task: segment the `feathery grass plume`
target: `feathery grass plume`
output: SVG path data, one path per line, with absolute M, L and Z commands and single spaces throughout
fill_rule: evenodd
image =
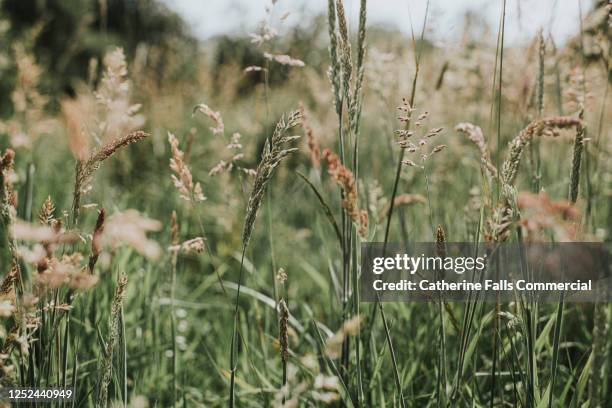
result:
M 585 140 L 586 127 L 582 122 L 577 126 L 577 131 L 574 143 L 572 163 L 570 178 L 569 196 L 570 202 L 575 203 L 577 199 L 580 175 L 581 158 Z M 584 120 L 584 110 L 580 109 L 579 118 L 581 122 Z
M 98 277 L 90 274 L 81 266 L 83 257 L 80 253 L 76 252 L 70 255 L 63 254 L 59 259 L 52 255 L 48 259 L 45 265 L 45 269 L 38 268 L 38 273 L 34 278 L 34 283 L 38 290 L 51 289 L 56 289 L 64 285 L 71 289 L 70 294 L 66 297 L 66 301 L 69 306 L 71 302 L 72 290 L 79 289 L 89 289 L 97 283 Z
M 92 237 L 91 248 L 91 252 L 89 257 L 88 266 L 89 273 L 93 274 L 95 266 L 98 260 L 100 254 L 102 250 L 102 236 L 104 232 L 105 214 L 105 210 L 100 208 Z
M 137 142 L 149 136 L 150 135 L 142 131 L 136 131 L 112 140 L 90 154 L 88 158 L 84 159 L 77 159 L 74 191 L 72 208 L 73 216 L 73 225 L 77 225 L 81 204 L 82 194 L 86 192 L 94 174 L 100 167 L 104 161 L 112 156 L 120 149 L 124 147 Z
M 481 128 L 470 123 L 464 122 L 458 124 L 454 129 L 466 135 L 470 141 L 476 145 L 480 152 L 481 162 L 490 178 L 495 179 L 498 177 L 497 169 L 491 161 L 490 153 L 488 148 Z
M 308 122 L 307 117 L 306 110 L 303 102 L 300 102 L 299 107 L 300 114 L 302 118 L 301 125 L 304 130 L 306 134 L 307 144 L 309 150 L 311 163 L 314 169 L 320 169 L 321 151 L 319 143 L 317 139 L 315 138 L 313 129 Z
M 402 98 L 402 105 L 397 108 L 400 113 L 397 119 L 404 124 L 404 128 L 395 130 L 394 134 L 398 135 L 398 139 L 397 143 L 403 151 L 413 155 L 413 159 L 403 159 L 404 153 L 401 154 L 402 159 L 400 163 L 410 167 L 417 167 L 424 170 L 426 162 L 434 155 L 444 150 L 447 146 L 443 144 L 435 146 L 431 151 L 427 149 L 431 139 L 436 137 L 443 133 L 444 128 L 440 127 L 428 129 L 418 141 L 414 142 L 408 140 L 415 135 L 416 131 L 411 131 L 407 128 L 412 121 L 412 115 L 415 110 L 411 105 L 406 98 Z M 415 122 L 415 128 L 421 128 L 424 122 L 428 117 L 430 112 L 424 111 L 417 118 Z
M 233 408 L 235 395 L 236 351 L 236 339 L 238 312 L 238 304 L 242 280 L 244 256 L 251 237 L 258 211 L 262 203 L 266 188 L 280 162 L 298 148 L 284 148 L 285 144 L 301 136 L 286 136 L 287 132 L 301 123 L 301 113 L 297 110 L 290 113 L 287 118 L 283 117 L 278 122 L 271 138 L 266 139 L 259 164 L 257 168 L 254 182 L 247 206 L 242 235 L 242 255 L 235 304 L 232 338 L 230 348 L 230 395 L 229 406 Z
M 360 0 L 360 8 L 358 32 L 357 49 L 356 74 L 356 80 L 351 103 L 349 110 L 349 117 L 351 117 L 352 129 L 355 134 L 359 134 L 359 127 L 363 98 L 363 94 L 362 90 L 365 70 L 366 44 L 366 18 L 367 0 Z
M 324 149 L 323 154 L 328 166 L 328 172 L 332 178 L 342 189 L 342 206 L 351 220 L 357 227 L 358 233 L 361 237 L 365 237 L 368 229 L 368 212 L 364 209 L 360 209 L 358 205 L 358 197 L 354 175 L 346 166 L 342 165 L 339 157 L 328 149 Z
M 71 100 L 67 99 L 61 101 L 62 111 L 70 139 L 70 147 L 76 159 L 76 169 L 72 211 L 72 224 L 77 226 L 81 203 L 81 196 L 89 190 L 91 178 L 102 162 L 111 156 L 122 147 L 138 141 L 149 135 L 137 129 L 144 124 L 144 117 L 138 113 L 140 105 L 131 103 L 131 84 L 128 78 L 127 64 L 122 48 L 117 48 L 107 53 L 104 58 L 104 72 L 99 86 L 94 90 L 79 91 L 76 98 Z
M 115 293 L 111 307 L 111 313 L 108 324 L 109 330 L 108 339 L 106 343 L 104 355 L 101 368 L 101 373 L 100 382 L 98 388 L 97 406 L 103 407 L 107 406 L 108 389 L 112 376 L 113 354 L 115 346 L 119 339 L 120 335 L 120 322 L 121 312 L 126 286 L 128 281 L 128 277 L 125 273 L 121 273 L 118 279 Z
M 176 173 L 171 176 L 174 185 L 178 191 L 182 199 L 192 203 L 200 202 L 206 200 L 206 198 L 203 194 L 201 186 L 199 182 L 194 183 L 193 180 L 192 174 L 184 159 L 184 153 L 180 150 L 178 140 L 172 133 L 168 132 L 168 140 L 171 147 L 171 152 L 172 156 L 170 160 L 170 169 Z
M 247 247 L 250 239 L 257 214 L 262 202 L 265 190 L 276 168 L 281 161 L 292 152 L 297 150 L 297 148 L 283 148 L 285 144 L 292 140 L 299 138 L 301 136 L 286 136 L 287 132 L 301 123 L 301 115 L 298 109 L 288 115 L 287 120 L 283 116 L 277 124 L 272 137 L 266 140 L 262 153 L 261 160 L 256 170 L 256 174 L 251 193 L 248 202 L 244 224 L 242 238 L 243 248 Z
M 17 240 L 38 243 L 67 243 L 76 239 L 76 235 L 72 233 L 68 233 L 59 230 L 48 225 L 31 224 L 20 220 L 16 220 L 11 227 L 12 236 Z
M 267 60 L 274 61 L 280 64 L 295 67 L 305 67 L 305 63 L 303 61 L 294 58 L 288 55 L 276 54 L 272 54 L 265 51 L 264 56 Z
M 340 77 L 341 68 L 338 56 L 338 48 L 337 27 L 336 8 L 334 2 L 336 0 L 328 0 L 328 29 L 330 40 L 330 44 L 329 48 L 331 65 L 328 71 L 328 75 L 331 83 L 334 96 L 334 104 L 337 116 L 341 114 L 342 104 L 341 75 Z
M 501 169 L 501 180 L 503 184 L 509 185 L 513 185 L 518 172 L 519 167 L 523 150 L 533 137 L 542 135 L 557 136 L 556 130 L 575 127 L 579 128 L 584 124 L 580 118 L 568 116 L 558 116 L 534 120 L 517 135 L 509 144 L 509 151 Z
M 66 128 L 69 136 L 69 147 L 74 156 L 78 160 L 86 160 L 90 150 L 92 141 L 88 129 L 85 118 L 96 116 L 96 111 L 95 100 L 88 95 L 83 95 L 76 99 L 63 99 L 60 104 Z
M 208 105 L 202 103 L 195 106 L 191 115 L 195 115 L 195 113 L 199 112 L 211 119 L 215 125 L 209 128 L 214 135 L 223 134 L 225 128 L 223 120 L 220 112 L 212 110 Z
M 244 154 L 242 153 L 241 134 L 235 131 L 232 136 L 228 145 L 225 148 L 231 152 L 232 156 L 225 160 L 221 160 L 209 171 L 208 175 L 213 177 L 224 172 L 230 172 L 235 168 L 244 173 L 250 176 L 254 176 L 256 171 L 244 167 L 238 162 L 244 158 Z
M 127 64 L 122 48 L 117 48 L 107 53 L 104 58 L 104 72 L 99 86 L 94 90 L 84 89 L 78 90 L 77 97 L 73 99 L 65 99 L 61 101 L 62 111 L 67 126 L 71 148 L 77 160 L 84 160 L 91 155 L 90 144 L 100 145 L 104 146 L 136 130 L 144 124 L 144 117 L 138 113 L 140 105 L 131 103 L 131 84 L 128 78 Z
M 37 138 L 51 132 L 54 126 L 54 120 L 47 116 L 46 109 L 49 98 L 40 92 L 40 86 L 43 70 L 37 63 L 33 55 L 28 53 L 22 43 L 14 43 L 13 48 L 16 76 L 14 81 L 15 86 L 10 96 L 14 113 L 5 124 L 11 147 L 18 149 L 27 149 L 31 151 Z
M 125 56 L 122 48 L 115 48 L 104 56 L 103 63 L 105 67 L 100 84 L 94 93 L 98 108 L 102 108 L 103 112 L 98 119 L 98 126 L 102 131 L 102 136 L 101 140 L 114 140 L 138 128 L 144 124 L 144 117 L 137 113 L 141 108 L 141 104 L 132 104 L 130 100 L 131 94 L 131 84 L 128 78 L 128 70 Z
M 336 0 L 336 13 L 338 21 L 338 26 L 340 37 L 340 60 L 342 75 L 342 81 L 343 95 L 350 110 L 352 103 L 350 89 L 350 85 L 353 67 L 352 68 L 351 45 L 349 36 L 348 25 L 342 0 Z

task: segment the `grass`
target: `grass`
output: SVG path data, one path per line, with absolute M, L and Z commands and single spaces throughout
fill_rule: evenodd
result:
M 152 67 L 116 48 L 109 49 L 87 86 L 75 87 L 75 96 L 46 95 L 44 61 L 24 42 L 9 53 L 20 81 L 12 83 L 11 109 L 0 125 L 0 311 L 0 384 L 4 387 L 69 387 L 75 390 L 74 406 L 230 406 L 569 407 L 602 406 L 612 397 L 609 330 L 612 319 L 610 304 L 540 303 L 519 296 L 513 303 L 484 303 L 476 292 L 463 304 L 437 298 L 431 303 L 365 303 L 360 300 L 361 242 L 406 243 L 437 240 L 441 252 L 447 242 L 610 241 L 609 136 L 609 78 L 605 58 L 586 46 L 606 38 L 585 25 L 566 43 L 554 44 L 544 27 L 529 44 L 506 44 L 505 31 L 512 22 L 503 1 L 496 45 L 472 33 L 477 23 L 466 23 L 464 38 L 452 48 L 433 43 L 435 8 L 428 1 L 420 32 L 410 38 L 369 23 L 367 12 L 375 5 L 361 0 L 356 14 L 342 0 L 330 0 L 314 41 L 298 42 L 304 32 L 278 29 L 283 22 L 274 4 L 248 46 L 261 60 L 216 63 L 207 58 L 185 61 L 198 67 L 195 79 L 171 75 L 172 66 Z M 155 80 L 166 69 L 166 83 Z M 560 215 L 559 207 L 576 216 Z

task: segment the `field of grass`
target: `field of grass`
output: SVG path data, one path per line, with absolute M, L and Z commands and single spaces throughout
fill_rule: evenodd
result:
M 309 28 L 287 28 L 272 2 L 260 27 L 248 38 L 226 36 L 200 43 L 187 36 L 151 30 L 146 42 L 102 15 L 122 2 L 91 1 L 92 7 L 70 21 L 77 27 L 68 39 L 55 34 L 71 6 L 69 1 L 51 2 L 26 24 L 16 19 L 15 2 L 0 3 L 0 348 L 0 389 L 19 387 L 62 387 L 74 389 L 74 401 L 52 406 L 171 407 L 607 407 L 612 403 L 612 306 L 607 303 L 489 303 L 485 302 L 371 303 L 360 302 L 361 244 L 365 242 L 504 242 L 611 241 L 612 212 L 610 4 L 599 0 L 575 13 L 581 28 L 570 40 L 558 45 L 544 27 L 527 45 L 509 45 L 504 41 L 507 1 L 499 1 L 499 26 L 488 27 L 474 14 L 465 17 L 463 34 L 452 47 L 438 45 L 429 38 L 436 30 L 435 13 L 427 13 L 411 36 L 369 23 L 364 0 L 357 15 L 345 13 L 343 0 L 330 0 L 328 13 L 313 20 Z M 142 7 L 159 7 L 154 1 L 144 1 Z

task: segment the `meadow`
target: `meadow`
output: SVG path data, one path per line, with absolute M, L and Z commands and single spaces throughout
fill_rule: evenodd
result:
M 273 1 L 266 5 L 266 18 L 250 36 L 227 35 L 202 42 L 194 39 L 178 16 L 152 0 L 130 10 L 126 1 L 32 2 L 26 11 L 18 1 L 4 0 L 0 10 L 0 387 L 60 387 L 74 389 L 75 400 L 49 406 L 172 407 L 607 407 L 612 402 L 612 306 L 608 303 L 479 302 L 360 302 L 361 243 L 612 241 L 612 149 L 610 87 L 610 3 L 598 0 L 575 11 L 581 27 L 570 40 L 558 44 L 544 26 L 528 44 L 508 45 L 504 40 L 507 0 L 499 1 L 499 26 L 488 27 L 477 14 L 467 14 L 454 46 L 443 46 L 430 39 L 437 28 L 433 10 L 410 35 L 369 23 L 366 9 L 384 6 L 361 0 L 359 14 L 347 14 L 343 0 L 328 0 L 328 11 L 306 26 L 288 27 Z

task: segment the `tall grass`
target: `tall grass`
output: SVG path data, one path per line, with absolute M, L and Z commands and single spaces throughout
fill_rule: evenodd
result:
M 75 84 L 70 96 L 44 95 L 53 79 L 40 67 L 47 63 L 26 38 L 0 50 L 0 72 L 4 76 L 5 53 L 17 79 L 11 82 L 10 105 L 0 127 L 0 387 L 73 387 L 76 397 L 71 406 L 183 406 L 518 407 L 604 406 L 610 398 L 609 304 L 542 303 L 519 295 L 514 302 L 487 304 L 476 291 L 461 305 L 438 295 L 431 303 L 363 303 L 361 297 L 361 243 L 379 240 L 386 251 L 393 242 L 437 241 L 439 255 L 453 242 L 490 243 L 570 240 L 610 241 L 609 142 L 609 79 L 603 5 L 592 14 L 593 22 L 567 41 L 555 43 L 544 27 L 528 46 L 507 43 L 511 5 L 501 1 L 497 37 L 489 41 L 488 28 L 467 15 L 464 33 L 453 47 L 436 43 L 435 3 L 426 2 L 421 29 L 410 36 L 368 23 L 374 3 L 327 0 L 327 15 L 308 28 L 287 28 L 283 2 L 273 2 L 250 39 L 215 39 L 195 59 L 175 61 L 155 46 L 109 51 L 100 63 L 92 59 L 88 85 Z M 265 229 L 257 223 L 264 205 Z

